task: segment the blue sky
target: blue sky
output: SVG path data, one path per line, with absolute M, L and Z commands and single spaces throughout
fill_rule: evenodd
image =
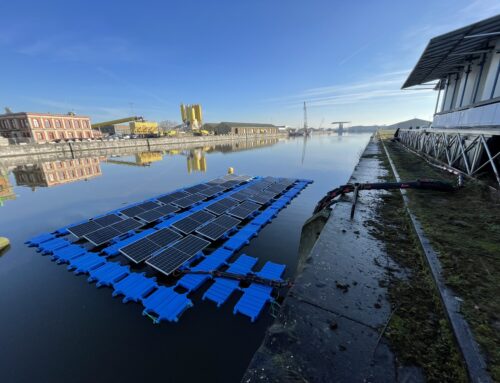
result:
M 2 3 L 2 20 L 0 24 L 0 106 L 9 106 L 15 111 L 36 111 L 62 113 L 70 111 L 91 116 L 94 122 L 133 114 L 156 120 L 179 120 L 179 103 L 202 103 L 206 121 L 237 121 L 270 122 L 295 126 L 302 124 L 302 102 L 307 100 L 310 124 L 327 126 L 331 120 L 351 120 L 354 124 L 391 123 L 415 117 L 431 119 L 436 95 L 434 91 L 401 91 L 400 87 L 431 37 L 499 13 L 500 2 L 493 0 L 349 1 L 279 0 L 187 1 L 29 1 L 17 0 Z

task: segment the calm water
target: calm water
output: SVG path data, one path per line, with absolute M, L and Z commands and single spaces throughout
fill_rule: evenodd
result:
M 0 235 L 9 237 L 12 247 L 0 256 L 0 382 L 7 382 L 81 382 L 133 382 L 157 379 L 166 382 L 200 381 L 231 382 L 239 381 L 272 320 L 268 309 L 255 324 L 242 315 L 233 316 L 232 310 L 240 295 L 236 294 L 219 310 L 212 302 L 204 302 L 200 299 L 206 285 L 191 297 L 194 307 L 185 312 L 178 324 L 164 323 L 154 326 L 149 319 L 141 316 L 141 306 L 134 303 L 123 304 L 119 298 L 113 299 L 109 288 L 98 289 L 86 282 L 86 276 L 76 276 L 22 244 L 28 238 L 113 209 L 188 185 L 206 181 L 226 173 L 228 167 L 232 166 L 238 174 L 281 176 L 313 179 L 314 183 L 307 188 L 241 252 L 260 258 L 257 270 L 268 260 L 288 264 L 286 277 L 293 277 L 297 261 L 297 252 L 302 224 L 310 215 L 316 202 L 326 191 L 347 180 L 368 140 L 370 135 L 319 136 L 308 139 L 305 147 L 303 138 L 245 145 L 208 147 L 192 150 L 93 158 L 75 165 L 69 176 L 76 180 L 60 185 L 50 186 L 58 169 L 58 162 L 0 161 L 1 180 Z M 95 176 L 80 176 L 81 168 L 89 168 Z M 139 166 L 154 160 L 147 166 Z

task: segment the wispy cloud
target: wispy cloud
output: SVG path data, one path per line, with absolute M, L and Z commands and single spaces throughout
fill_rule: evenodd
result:
M 296 94 L 271 99 L 267 101 L 283 105 L 286 108 L 299 108 L 305 100 L 310 107 L 320 107 L 336 105 L 342 105 L 357 104 L 375 101 L 383 101 L 393 98 L 403 98 L 430 97 L 434 94 L 429 90 L 424 90 L 416 92 L 409 92 L 401 91 L 400 87 L 410 71 L 406 69 L 383 73 L 365 81 L 343 84 L 339 84 L 322 87 L 307 89 Z
M 340 66 L 344 64 L 356 56 L 370 46 L 368 45 L 370 44 L 365 44 L 356 50 L 339 61 L 337 65 Z
M 107 61 L 136 61 L 138 56 L 132 53 L 135 50 L 131 48 L 128 41 L 119 37 L 107 36 L 103 36 L 98 39 L 80 39 L 74 36 L 65 35 L 42 37 L 26 44 L 22 41 L 15 41 L 15 45 L 14 49 L 17 53 L 32 57 L 42 57 L 57 61 L 68 61 L 89 63 Z

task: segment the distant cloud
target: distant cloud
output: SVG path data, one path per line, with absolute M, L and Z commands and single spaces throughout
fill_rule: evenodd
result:
M 399 90 L 410 71 L 405 69 L 383 73 L 369 79 L 352 83 L 333 85 L 323 87 L 307 89 L 294 95 L 278 98 L 268 100 L 282 105 L 287 108 L 297 108 L 301 106 L 303 101 L 307 102 L 308 106 L 313 107 L 320 107 L 336 105 L 341 105 L 358 104 L 370 101 L 383 101 L 392 98 L 415 98 L 430 97 L 435 94 L 430 90 L 426 90 L 411 92 Z
M 18 53 L 33 57 L 45 57 L 54 60 L 68 61 L 89 63 L 107 61 L 137 61 L 137 55 L 132 54 L 133 50 L 129 45 L 128 41 L 121 38 L 109 36 L 104 36 L 97 39 L 90 39 L 82 41 L 76 37 L 70 36 L 63 35 L 46 37 L 26 44 L 21 41 L 17 41 L 14 50 Z

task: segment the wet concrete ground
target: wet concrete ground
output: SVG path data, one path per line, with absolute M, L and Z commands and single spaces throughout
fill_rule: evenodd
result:
M 263 343 L 255 355 L 242 381 L 247 382 L 276 382 L 289 381 L 312 382 L 369 382 L 424 381 L 423 375 L 419 369 L 399 366 L 394 355 L 381 334 L 391 315 L 391 308 L 387 299 L 386 278 L 386 268 L 399 269 L 386 253 L 381 241 L 372 236 L 363 222 L 374 218 L 375 207 L 384 191 L 365 191 L 359 195 L 354 220 L 350 219 L 352 196 L 345 196 L 335 206 L 332 213 L 291 289 L 275 322 L 270 328 Z M 382 150 L 376 142 L 370 141 L 349 182 L 381 182 L 386 172 L 374 155 Z

